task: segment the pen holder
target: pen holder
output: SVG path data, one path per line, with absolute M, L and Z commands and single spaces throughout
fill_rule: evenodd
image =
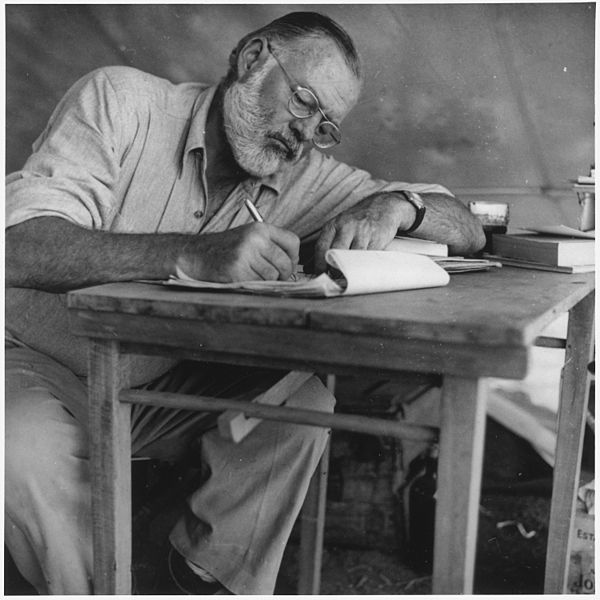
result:
M 488 253 L 493 254 L 492 238 L 493 234 L 501 234 L 506 233 L 509 220 L 509 207 L 507 203 L 484 201 L 470 201 L 468 205 L 469 211 L 481 221 L 486 238 L 486 243 L 484 247 L 478 254 Z

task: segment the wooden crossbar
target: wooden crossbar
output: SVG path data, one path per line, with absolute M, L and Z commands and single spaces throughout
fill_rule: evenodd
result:
M 561 338 L 545 336 L 538 336 L 535 340 L 535 346 L 542 347 L 561 349 L 566 348 L 566 338 Z
M 355 415 L 333 414 L 320 411 L 266 405 L 229 399 L 140 390 L 124 390 L 119 393 L 120 402 L 196 411 L 218 412 L 226 410 L 235 410 L 243 413 L 247 416 L 256 417 L 268 420 L 274 420 L 385 436 L 396 437 L 413 441 L 436 442 L 438 438 L 438 429 L 434 427 L 410 424 L 396 421 Z

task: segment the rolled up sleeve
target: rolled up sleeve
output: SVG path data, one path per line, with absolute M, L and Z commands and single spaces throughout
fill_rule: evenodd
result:
M 120 156 L 122 152 L 119 102 L 108 77 L 103 70 L 96 70 L 78 81 L 66 94 L 53 113 L 45 130 L 33 145 L 33 152 L 21 170 L 9 175 L 6 182 L 6 226 L 9 227 L 32 218 L 47 216 L 60 217 L 87 228 L 100 229 L 108 228 L 118 208 L 114 192 L 119 173 Z

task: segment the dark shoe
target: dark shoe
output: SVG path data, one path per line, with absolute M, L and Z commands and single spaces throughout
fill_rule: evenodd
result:
M 195 574 L 187 564 L 185 558 L 171 547 L 168 558 L 168 564 L 170 577 L 173 582 L 182 593 L 188 595 L 213 595 L 217 594 L 226 595 L 230 593 L 218 582 L 206 582 L 199 576 Z

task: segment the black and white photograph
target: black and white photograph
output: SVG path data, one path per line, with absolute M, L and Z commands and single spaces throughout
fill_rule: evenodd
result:
M 385 4 L 5 3 L 4 460 L 4 596 L 69 595 L 489 595 L 594 594 L 595 394 L 595 2 L 395 3 Z

